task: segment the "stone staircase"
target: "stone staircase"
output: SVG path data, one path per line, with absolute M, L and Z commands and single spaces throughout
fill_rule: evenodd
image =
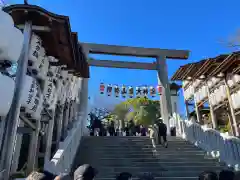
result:
M 217 160 L 207 156 L 204 151 L 181 139 L 176 137 L 169 137 L 169 147 L 165 149 L 162 145 L 157 145 L 157 148 L 153 148 L 150 139 L 147 137 L 95 137 L 90 136 L 83 138 L 75 159 L 75 162 L 73 166 L 73 170 L 80 165 L 85 163 L 90 164 L 98 170 L 98 174 L 96 179 L 101 180 L 115 179 L 116 175 L 121 172 L 128 172 L 132 173 L 134 179 L 144 173 L 152 173 L 155 177 L 155 179 L 179 180 L 194 179 L 198 179 L 198 175 L 205 170 L 209 170 L 218 172 L 224 168 L 224 166 L 219 164 Z

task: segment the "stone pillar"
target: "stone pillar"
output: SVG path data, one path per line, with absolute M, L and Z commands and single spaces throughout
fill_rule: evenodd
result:
M 172 114 L 171 94 L 168 78 L 168 72 L 167 68 L 166 59 L 164 56 L 160 56 L 158 57 L 157 58 L 157 66 L 158 80 L 158 84 L 163 87 L 163 91 L 161 96 L 160 99 L 160 103 L 161 115 L 165 124 L 167 125 L 168 133 L 168 134 L 170 133 L 170 129 L 169 118 Z

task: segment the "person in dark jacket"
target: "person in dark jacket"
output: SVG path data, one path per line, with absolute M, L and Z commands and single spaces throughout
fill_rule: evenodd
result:
M 130 134 L 128 124 L 124 129 L 124 130 L 126 134 L 126 136 L 129 136 Z
M 89 164 L 85 164 L 83 165 L 82 165 L 75 170 L 74 175 L 74 180 L 93 180 L 94 178 L 97 174 L 97 170 L 90 165 Z
M 132 174 L 131 174 L 127 172 L 123 172 L 119 174 L 116 178 L 116 180 L 131 180 L 132 178 Z
M 201 180 L 218 180 L 218 175 L 214 172 L 208 171 L 204 171 L 206 172 L 203 172 L 200 174 L 198 179 Z
M 97 117 L 96 117 L 93 123 L 94 134 L 95 136 L 100 135 L 100 131 L 102 128 L 102 124 L 101 120 Z
M 168 144 L 167 143 L 167 128 L 166 124 L 164 124 L 162 119 L 159 119 L 159 121 L 157 125 L 158 125 L 158 143 L 161 144 L 162 144 L 161 138 L 162 140 L 163 138 L 164 144 L 164 145 L 167 149 Z
M 138 134 L 142 133 L 141 132 L 141 126 L 140 125 L 136 125 L 135 127 L 137 135 Z
M 115 128 L 114 123 L 112 120 L 108 128 L 108 133 L 109 131 L 110 136 L 114 136 L 115 134 Z
M 141 176 L 140 177 L 138 180 L 154 180 L 155 179 L 153 175 L 150 173 L 145 173 Z
M 140 130 L 141 136 L 146 136 L 147 129 L 143 126 L 141 124 Z
M 116 128 L 115 135 L 115 136 L 119 136 L 119 132 L 120 134 L 119 128 Z
M 233 171 L 227 170 L 222 170 L 219 174 L 219 180 L 234 180 L 235 174 Z
M 135 124 L 133 120 L 130 120 L 129 123 L 130 136 L 136 136 L 136 131 Z
M 54 180 L 72 180 L 73 178 L 68 174 L 61 174 L 56 177 L 55 178 Z
M 99 135 L 100 131 L 100 130 L 102 127 L 102 122 L 101 121 L 97 116 L 92 113 L 88 115 L 90 115 L 90 125 L 91 129 L 94 134 L 94 136 L 95 136 Z
M 106 126 L 102 126 L 102 130 L 100 131 L 102 131 L 102 135 L 105 136 L 107 136 L 107 127 Z

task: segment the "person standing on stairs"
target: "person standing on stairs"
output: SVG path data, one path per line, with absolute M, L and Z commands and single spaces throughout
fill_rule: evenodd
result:
M 141 136 L 146 136 L 146 129 L 142 124 L 140 127 L 140 132 Z
M 124 129 L 126 137 L 127 136 L 131 135 L 130 134 L 129 130 L 130 132 L 129 128 L 128 123 Z
M 155 179 L 153 175 L 150 173 L 146 173 L 148 174 L 145 174 L 138 179 L 139 180 L 154 180 Z
M 222 170 L 219 174 L 219 180 L 234 180 L 235 176 L 235 173 L 233 171 L 227 170 Z
M 117 174 L 116 180 L 131 180 L 132 178 L 132 174 L 131 174 L 127 172 L 124 172 L 120 173 L 118 176 Z
M 167 140 L 167 128 L 166 124 L 164 124 L 162 119 L 160 118 L 157 125 L 158 127 L 158 143 L 161 144 L 162 144 L 161 138 L 163 139 L 164 145 L 166 149 L 168 145 Z
M 198 179 L 201 180 L 218 180 L 218 176 L 215 172 L 209 171 L 205 171 L 200 174 Z
M 149 136 L 152 142 L 153 147 L 156 148 L 156 142 L 158 142 L 158 137 L 157 130 L 154 126 L 150 125 L 149 126 L 148 130 L 149 132 Z
M 74 171 L 74 180 L 93 180 L 94 178 L 97 174 L 98 173 L 97 170 L 90 165 L 88 164 L 83 164 Z
M 130 136 L 136 136 L 136 131 L 135 124 L 133 120 L 130 120 L 129 123 Z
M 114 136 L 115 134 L 115 128 L 114 123 L 112 120 L 108 128 L 108 133 L 109 131 L 110 136 Z
M 96 117 L 95 116 L 95 120 L 93 122 L 93 128 L 94 136 L 99 136 L 100 131 L 102 124 L 100 120 Z

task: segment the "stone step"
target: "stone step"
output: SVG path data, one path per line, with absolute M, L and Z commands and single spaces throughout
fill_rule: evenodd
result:
M 123 151 L 102 151 L 94 150 L 90 150 L 88 151 L 84 150 L 80 152 L 85 153 L 85 152 L 89 153 L 91 155 L 100 155 L 98 156 L 102 155 L 107 154 L 114 156 L 114 155 L 118 156 L 119 154 L 134 155 L 138 155 L 155 154 L 153 155 L 157 154 L 161 155 L 165 156 L 163 155 L 181 154 L 185 154 L 189 155 L 200 154 L 204 155 L 207 154 L 206 152 L 202 151 L 181 151 L 183 152 L 178 151 L 174 152 L 176 151 L 163 151 L 159 150 L 155 151 L 154 150 L 150 151 L 152 150 L 146 151 L 130 151 L 132 150 L 126 151 L 127 150 Z
M 102 141 L 132 141 L 141 142 L 145 141 L 150 140 L 150 137 L 139 137 L 131 138 L 123 137 L 125 138 L 119 137 L 84 137 L 83 140 L 94 141 L 99 141 L 97 140 Z M 179 138 L 173 138 L 168 136 L 167 139 L 168 141 L 179 142 L 183 142 L 185 141 L 186 143 L 186 140 Z
M 137 179 L 142 173 L 152 173 L 155 179 L 176 180 L 196 180 L 201 172 L 208 170 L 218 172 L 225 168 L 224 163 L 220 163 L 215 159 L 206 155 L 204 151 L 188 142 L 176 137 L 168 137 L 168 148 L 165 148 L 161 145 L 157 145 L 157 147 L 153 148 L 151 141 L 148 137 L 131 137 L 84 137 L 81 143 L 81 147 L 79 149 L 79 155 L 75 164 L 75 167 L 82 164 L 90 164 L 97 169 L 99 173 L 95 179 L 102 180 L 115 179 L 116 175 L 122 172 L 129 172 L 133 175 L 133 179 Z
M 131 162 L 131 166 L 134 167 L 145 167 L 154 166 L 158 166 L 162 164 L 168 166 L 174 167 L 185 166 L 210 166 L 208 167 L 216 166 L 220 166 L 220 163 L 219 163 L 215 161 L 207 161 L 201 160 L 203 161 L 195 161 L 197 162 L 189 161 L 180 161 L 175 162 L 163 161 L 157 162 L 159 161 L 151 162 L 152 161 L 144 162 Z M 81 164 L 91 164 L 97 167 L 102 166 L 106 167 L 110 166 L 115 167 L 125 167 L 129 166 L 129 163 L 126 161 L 95 161 L 89 162 L 91 161 L 87 161 Z M 221 162 L 221 166 L 224 166 L 223 162 L 222 164 Z
M 152 144 L 130 144 L 132 143 L 128 144 L 120 144 L 122 143 L 114 144 L 115 143 L 109 144 L 93 143 L 94 144 L 87 143 L 89 144 L 85 144 L 80 147 L 87 148 L 92 148 L 90 147 L 100 148 L 106 148 L 104 149 L 113 148 L 117 149 L 132 148 L 153 148 Z M 168 147 L 171 148 L 188 148 L 192 147 L 193 148 L 197 148 L 191 144 L 180 144 L 172 143 L 174 144 L 168 143 Z M 157 143 L 156 148 L 159 148 L 164 146 L 162 145 L 158 145 Z
M 89 143 L 84 143 L 84 146 L 82 147 L 92 147 L 90 146 L 99 147 L 122 147 L 120 146 L 126 147 L 124 146 L 129 147 L 153 147 L 152 143 L 151 142 L 141 143 L 128 143 L 130 142 L 126 143 L 118 142 L 111 143 L 91 142 L 92 143 L 88 142 Z M 168 142 L 168 145 L 172 147 L 182 147 L 186 146 L 195 147 L 193 144 L 185 143 L 186 142 L 176 143 L 172 143 Z M 160 144 L 156 144 L 157 148 L 159 145 L 159 147 L 164 146 Z
M 120 139 L 110 138 L 106 139 L 102 138 L 83 138 L 82 141 L 95 142 L 126 142 L 141 143 L 147 142 L 151 141 L 151 138 L 147 138 L 143 139 L 142 138 L 132 139 L 125 139 L 127 138 Z M 188 142 L 190 141 L 175 139 L 171 139 L 167 138 L 167 141 L 170 142 L 177 143 Z M 161 140 L 163 140 L 162 138 Z
M 183 158 L 194 159 L 203 159 L 211 158 L 211 157 L 206 155 L 202 153 L 196 154 L 184 154 L 179 153 L 173 154 L 174 153 L 168 154 L 157 154 L 152 153 L 140 154 L 124 154 L 124 153 L 116 155 L 108 153 L 105 154 L 103 153 L 99 154 L 91 154 L 91 157 L 97 159 L 109 158 L 110 160 L 111 158 L 120 159 L 124 158 L 131 159 L 135 158 L 144 159 L 150 158 L 167 159 Z
M 154 177 L 155 180 L 198 180 L 198 177 Z M 103 178 L 93 178 L 96 180 L 115 180 L 116 178 L 115 177 L 109 178 L 105 178 L 107 177 Z M 132 180 L 137 180 L 140 178 L 136 177 L 133 177 Z
M 82 138 L 87 139 L 117 139 L 115 140 L 123 139 L 138 140 L 142 140 L 149 139 L 149 136 L 85 136 Z M 185 140 L 180 137 L 174 136 L 167 136 L 167 139 L 172 140 L 178 140 L 183 141 Z
M 187 165 L 179 166 L 172 166 L 164 164 L 160 164 L 157 166 L 152 166 L 138 167 L 134 167 L 129 164 L 128 166 L 119 167 L 109 166 L 98 166 L 94 164 L 91 164 L 100 172 L 114 173 L 117 172 L 129 172 L 127 171 L 134 172 L 139 172 L 143 171 L 152 172 L 157 172 L 176 171 L 189 171 L 193 170 L 203 171 L 208 170 L 210 169 L 215 171 L 216 170 L 222 169 L 225 167 L 223 166 L 218 165 L 216 166 L 208 166 L 204 165 L 192 166 Z
M 126 141 L 133 142 L 144 142 L 152 140 L 148 137 L 144 138 L 139 137 L 141 138 L 119 138 L 109 137 L 105 138 L 101 137 L 85 137 L 81 140 L 85 141 L 86 140 L 90 142 L 93 141 L 109 142 L 128 142 Z M 167 140 L 170 142 L 188 142 L 188 141 L 181 139 L 171 138 L 167 137 Z
M 172 162 L 193 162 L 206 160 L 207 161 L 211 161 L 215 162 L 216 161 L 215 159 L 210 157 L 205 158 L 199 157 L 201 158 L 197 158 L 180 157 L 170 158 L 172 159 L 164 157 L 154 158 L 153 157 L 149 158 L 150 157 L 146 158 L 134 158 L 128 157 L 130 158 L 96 158 L 92 160 L 105 161 L 118 161 L 116 160 L 121 161 L 119 160 L 123 161 L 127 161 L 127 160 L 131 162 L 147 162 L 151 161 L 156 162 L 161 162 L 165 161 Z
M 145 150 L 155 150 L 153 149 L 160 150 L 168 151 L 173 150 L 182 150 L 180 151 L 187 150 L 201 150 L 200 148 L 189 145 L 179 146 L 172 146 L 168 145 L 167 149 L 166 147 L 162 145 L 157 145 L 159 146 L 154 147 L 150 145 L 146 145 L 138 146 L 134 145 L 130 146 L 123 145 L 113 146 L 109 146 L 105 145 L 107 146 L 81 146 L 81 150 L 82 149 L 104 150 L 135 150 L 135 151 L 140 150 L 144 151 Z M 95 147 L 94 149 L 91 147 Z
M 139 143 L 151 142 L 151 139 L 150 138 L 144 139 L 131 139 L 133 140 L 129 139 L 113 139 L 115 138 L 105 139 L 97 138 L 95 139 L 84 139 L 81 141 L 85 142 L 83 141 L 94 142 L 110 143 L 114 142 L 113 143 L 119 142 L 117 143 L 124 142 L 122 143 L 126 142 Z M 177 143 L 188 143 L 187 141 L 181 140 L 174 140 L 168 139 L 167 138 L 168 142 Z
M 99 151 L 94 152 L 90 151 L 91 152 L 88 152 L 90 156 L 97 157 L 127 157 L 131 156 L 133 157 L 150 156 L 155 156 L 153 157 L 159 156 L 163 157 L 164 156 L 174 156 L 172 157 L 179 156 L 184 156 L 182 157 L 189 156 L 208 156 L 207 153 L 203 152 L 184 152 L 164 152 L 158 151 L 140 152 L 135 152 L 137 153 L 131 152 L 127 153 L 122 151 L 123 152 L 114 152 L 108 151 L 104 153 L 103 151 L 97 152 Z M 87 151 L 82 151 L 82 153 L 85 153 Z
M 113 159 L 100 159 L 102 160 L 96 159 L 91 159 L 89 158 L 79 160 L 77 165 L 86 164 L 94 164 L 98 165 L 99 164 L 103 166 L 122 166 L 122 164 L 128 166 L 131 164 L 138 166 L 153 166 L 166 163 L 167 164 L 174 166 L 174 164 L 176 164 L 175 166 L 179 165 L 177 164 L 198 165 L 198 163 L 204 163 L 205 161 L 205 165 L 208 165 L 208 163 L 210 167 L 213 163 L 213 165 L 218 165 L 218 162 L 214 159 L 207 160 L 201 159 L 194 160 L 192 159 L 156 159 L 153 158 L 149 159 L 122 159 L 117 161 Z M 220 163 L 223 165 L 224 165 L 224 163 Z
M 202 173 L 204 171 L 213 171 L 219 173 L 222 169 L 211 168 L 211 169 L 198 169 L 187 171 L 177 170 L 179 171 L 131 171 L 129 170 L 124 172 L 128 172 L 131 173 L 134 177 L 138 177 L 142 174 L 147 173 L 151 173 L 154 175 L 152 176 L 161 177 L 198 177 L 200 173 Z M 112 173 L 104 172 L 100 172 L 100 170 L 96 177 L 97 178 L 111 178 L 116 177 L 117 173 L 118 174 L 125 171 L 114 172 Z
M 156 148 L 148 147 L 128 147 L 122 148 L 123 147 L 117 148 L 112 148 L 98 147 L 94 148 L 88 147 L 83 147 L 79 148 L 83 151 L 85 150 L 89 152 L 89 151 L 96 152 L 129 152 L 144 152 L 155 151 L 168 152 L 179 151 L 177 152 L 192 151 L 199 151 L 203 152 L 205 151 L 198 148 L 188 147 L 180 148 L 182 147 L 170 147 L 166 148 L 162 146 Z
M 87 150 L 83 150 L 82 152 L 88 152 L 89 154 L 98 155 L 106 154 L 110 153 L 114 156 L 115 155 L 124 154 L 133 155 L 137 155 L 154 154 L 168 155 L 175 154 L 188 154 L 186 155 L 202 154 L 202 155 L 206 154 L 206 152 L 201 150 L 192 150 L 188 151 L 178 150 L 164 150 L 166 149 L 160 150 L 147 150 L 143 151 L 139 150 L 133 150 L 115 151 L 111 151 L 109 150 L 107 151 L 95 149 L 91 149 Z

